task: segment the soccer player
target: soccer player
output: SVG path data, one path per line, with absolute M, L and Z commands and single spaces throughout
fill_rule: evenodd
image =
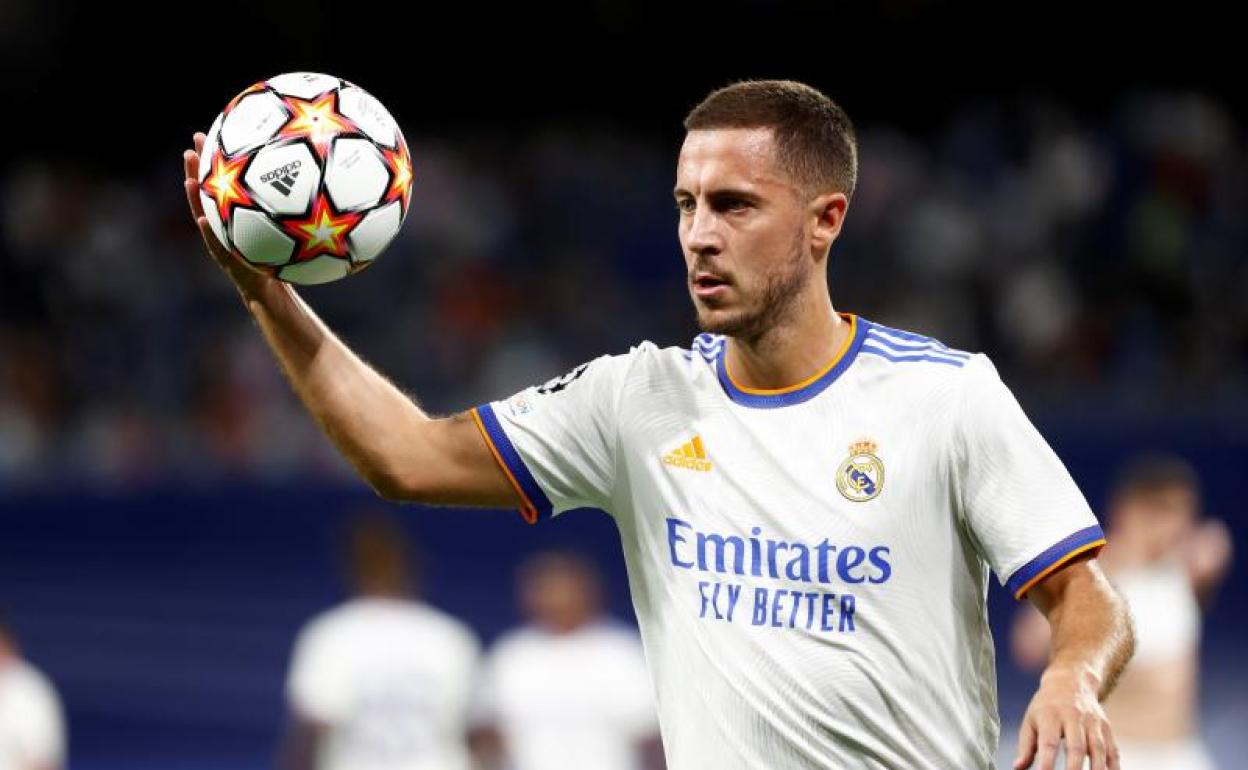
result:
M 488 654 L 483 681 L 480 720 L 499 740 L 508 761 L 499 764 L 512 770 L 640 770 L 658 765 L 659 747 L 655 706 L 640 640 L 635 630 L 608 618 L 601 608 L 601 579 L 592 563 L 575 553 L 547 552 L 528 558 L 519 571 L 519 600 L 528 623 L 503 635 Z
M 15 636 L 0 617 L 0 770 L 57 770 L 65 765 L 66 746 L 63 710 L 55 689 L 46 676 L 23 659 Z
M 1228 574 L 1232 558 L 1232 542 L 1224 521 L 1201 518 L 1200 483 L 1194 468 L 1184 460 L 1163 454 L 1138 457 L 1125 468 L 1110 497 L 1108 523 L 1113 545 L 1104 552 L 1105 569 L 1125 597 L 1134 619 L 1138 650 L 1105 707 L 1114 724 L 1125 767 L 1134 770 L 1209 770 L 1215 766 L 1201 738 L 1199 725 L 1200 631 L 1202 612 Z M 1048 656 L 1049 638 L 1047 623 L 1033 610 L 1021 610 L 1016 618 L 1012 646 L 1016 661 L 1026 668 L 1040 668 Z
M 185 153 L 186 193 L 208 250 L 234 282 L 304 404 L 363 477 L 385 498 L 444 505 L 515 506 L 532 522 L 581 506 L 598 506 L 613 515 L 620 533 L 634 602 L 654 683 L 667 762 L 672 768 L 989 768 L 998 737 L 993 646 L 984 608 L 989 573 L 1040 608 L 1053 628 L 1054 653 L 1024 719 L 1016 766 L 1050 768 L 1063 740 L 1071 766 L 1117 767 L 1115 741 L 1101 704 L 1131 652 L 1131 633 L 1124 607 L 1092 557 L 1105 540 L 1093 514 L 1063 465 L 1029 421 L 987 358 L 833 308 L 826 279 L 829 250 L 841 231 L 857 178 L 857 141 L 846 113 L 818 90 L 793 81 L 746 81 L 714 91 L 687 116 L 673 195 L 688 286 L 702 333 L 685 349 L 642 342 L 623 354 L 601 356 L 535 388 L 443 418 L 429 415 L 337 339 L 290 286 L 248 269 L 214 239 L 198 203 L 196 151 Z
M 314 618 L 301 629 L 294 648 L 286 689 L 293 716 L 283 753 L 283 770 L 468 770 L 472 765 L 467 743 L 470 709 L 479 672 L 480 646 L 473 632 L 463 623 L 416 598 L 412 559 L 403 531 L 391 517 L 373 513 L 352 520 L 347 540 L 346 559 L 355 597 Z

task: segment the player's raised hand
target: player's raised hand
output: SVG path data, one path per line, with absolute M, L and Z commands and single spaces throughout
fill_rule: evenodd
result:
M 193 148 L 183 152 L 184 170 L 184 188 L 191 213 L 209 253 L 217 263 L 230 277 L 244 296 L 254 296 L 265 287 L 278 283 L 275 279 L 247 267 L 226 248 L 215 235 L 204 213 L 199 193 L 200 187 L 198 179 L 199 161 L 206 136 L 198 132 L 193 135 Z

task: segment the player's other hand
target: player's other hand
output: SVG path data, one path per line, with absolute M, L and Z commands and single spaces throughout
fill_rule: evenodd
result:
M 183 156 L 185 177 L 184 186 L 188 204 L 193 218 L 209 253 L 235 284 L 244 297 L 260 297 L 263 292 L 280 284 L 276 279 L 248 267 L 220 242 L 212 230 L 204 213 L 199 193 L 200 187 L 198 180 L 199 161 L 206 137 L 204 133 L 194 133 L 193 138 L 193 149 L 184 150 Z
M 1042 676 L 1040 685 L 1027 710 L 1020 729 L 1018 753 L 1012 767 L 1017 770 L 1034 767 L 1038 770 L 1053 770 L 1062 742 L 1065 746 L 1067 770 L 1083 770 L 1086 759 L 1091 770 L 1119 770 L 1119 752 L 1108 720 L 1098 698 L 1099 684 L 1092 675 L 1064 669 L 1050 667 Z

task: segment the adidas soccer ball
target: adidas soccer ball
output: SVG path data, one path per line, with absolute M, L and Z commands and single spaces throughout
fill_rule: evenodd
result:
M 198 174 L 204 214 L 218 239 L 249 265 L 296 284 L 319 284 L 340 279 L 370 265 L 396 236 L 408 210 L 413 173 L 408 148 L 397 123 L 378 100 L 352 83 L 328 75 L 300 72 L 284 74 L 253 85 L 232 99 L 210 127 L 201 155 Z

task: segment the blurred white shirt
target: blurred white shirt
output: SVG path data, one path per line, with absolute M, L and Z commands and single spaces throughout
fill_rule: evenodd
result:
M 30 770 L 34 768 L 62 767 L 65 756 L 65 735 L 63 717 L 60 701 L 50 681 L 39 671 L 22 660 L 0 666 L 0 770 Z
M 452 617 L 421 602 L 373 598 L 354 599 L 311 620 L 298 635 L 288 681 L 288 696 L 293 709 L 303 717 L 328 726 L 329 734 L 317 759 L 320 770 L 463 770 L 471 766 L 466 740 L 468 712 L 480 661 L 480 645 L 470 628 Z
M 568 634 L 555 634 L 529 626 L 510 632 L 498 641 L 488 656 L 483 696 L 483 718 L 493 722 L 502 735 L 513 770 L 635 770 L 641 766 L 638 746 L 658 734 L 656 710 L 641 643 L 636 630 L 606 622 L 589 625 Z

